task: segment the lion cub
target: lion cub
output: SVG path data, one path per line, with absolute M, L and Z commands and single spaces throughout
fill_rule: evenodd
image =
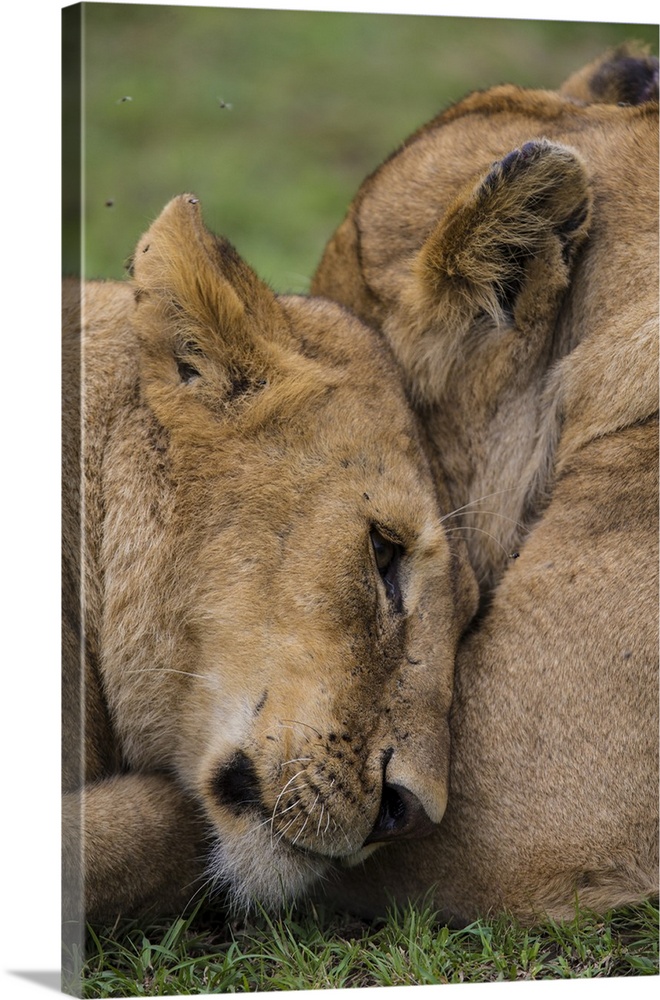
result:
M 337 889 L 342 902 L 369 909 L 429 893 L 444 916 L 458 923 L 503 908 L 529 921 L 544 913 L 563 918 L 573 915 L 575 902 L 601 910 L 658 892 L 658 520 L 658 61 L 626 47 L 581 70 L 557 93 L 503 86 L 469 96 L 420 129 L 365 181 L 324 253 L 312 290 L 345 304 L 384 333 L 405 371 L 409 393 L 426 428 L 430 459 L 450 494 L 449 533 L 465 538 L 482 593 L 480 616 L 459 649 L 451 722 L 452 752 L 449 807 L 439 830 L 423 844 L 388 848 Z
M 476 606 L 476 583 L 459 546 L 442 529 L 443 504 L 395 363 L 384 341 L 337 304 L 296 296 L 276 297 L 229 245 L 205 229 L 196 197 L 185 194 L 171 201 L 136 247 L 130 282 L 94 283 L 67 287 L 65 319 L 65 805 L 65 913 L 93 919 L 147 906 L 179 906 L 195 894 L 202 874 L 245 906 L 256 900 L 271 906 L 299 894 L 334 862 L 354 864 L 385 840 L 425 835 L 441 820 L 447 803 L 448 719 L 457 642 Z

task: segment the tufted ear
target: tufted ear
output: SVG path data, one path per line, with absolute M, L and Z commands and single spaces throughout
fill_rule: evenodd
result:
M 646 48 L 632 43 L 626 43 L 606 53 L 568 78 L 560 89 L 559 94 L 585 104 L 597 103 L 637 105 L 650 101 L 658 101 L 659 89 L 659 60 L 650 54 Z
M 216 237 L 203 224 L 198 198 L 188 194 L 172 199 L 139 242 L 131 264 L 137 303 L 134 323 L 141 347 L 143 391 L 151 404 L 183 416 L 195 404 L 218 413 L 240 397 L 254 393 L 267 384 L 278 345 L 286 339 L 286 326 L 280 306 L 273 292 L 252 271 L 227 240 Z
M 413 278 L 404 295 L 403 309 L 417 315 L 417 331 L 410 329 L 397 349 L 405 366 L 418 369 L 413 375 L 423 396 L 437 397 L 442 379 L 432 355 L 439 355 L 446 376 L 452 354 L 463 359 L 497 332 L 514 329 L 527 342 L 547 340 L 558 311 L 560 297 L 569 284 L 575 254 L 587 235 L 591 211 L 591 191 L 586 171 L 578 155 L 566 147 L 542 139 L 526 143 L 497 162 L 477 183 L 460 192 L 424 243 L 413 264 Z

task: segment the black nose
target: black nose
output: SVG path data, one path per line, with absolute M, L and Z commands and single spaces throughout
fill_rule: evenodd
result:
M 435 827 L 416 796 L 403 786 L 396 784 L 384 784 L 380 808 L 376 822 L 371 832 L 364 842 L 364 845 L 396 839 L 402 839 L 422 837 L 432 832 Z
M 263 810 L 259 781 L 253 762 L 242 750 L 237 750 L 229 760 L 222 765 L 214 777 L 212 783 L 212 791 L 223 805 L 238 814 L 248 810 Z

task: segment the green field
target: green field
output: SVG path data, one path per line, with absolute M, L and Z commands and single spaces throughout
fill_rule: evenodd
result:
M 172 195 L 191 190 L 201 199 L 208 226 L 228 237 L 264 279 L 278 291 L 305 291 L 324 245 L 339 221 L 361 180 L 418 125 L 469 91 L 505 81 L 550 88 L 609 46 L 631 37 L 649 43 L 657 53 L 657 28 L 651 26 L 390 15 L 90 4 L 85 5 L 83 77 L 83 174 L 84 274 L 88 277 L 120 277 L 139 236 Z M 65 237 L 75 233 L 78 199 L 77 183 L 65 166 Z M 78 274 L 81 266 L 74 240 L 66 239 L 64 271 Z
M 658 906 L 648 903 L 599 916 L 580 914 L 564 925 L 550 922 L 529 930 L 504 917 L 489 923 L 480 921 L 460 930 L 451 930 L 435 922 L 431 911 L 409 908 L 371 925 L 350 917 L 334 917 L 312 910 L 305 914 L 289 914 L 275 919 L 263 916 L 248 923 L 227 919 L 215 910 L 147 925 L 131 923 L 90 931 L 84 997 L 150 996 L 346 988 L 642 976 L 658 974 Z

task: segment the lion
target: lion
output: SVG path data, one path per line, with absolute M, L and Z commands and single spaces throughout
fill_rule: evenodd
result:
M 274 906 L 296 898 L 337 863 L 356 863 L 388 839 L 426 836 L 443 817 L 447 797 L 449 708 L 457 643 L 476 609 L 478 588 L 462 546 L 443 529 L 444 504 L 398 369 L 385 342 L 340 305 L 302 296 L 275 296 L 227 242 L 206 229 L 197 197 L 183 194 L 168 204 L 137 245 L 127 281 L 68 282 L 65 293 L 64 476 L 64 918 L 92 920 L 181 907 L 208 882 L 239 906 Z
M 386 337 L 405 374 L 408 395 L 425 428 L 431 466 L 450 494 L 448 533 L 465 539 L 480 588 L 480 608 L 459 647 L 451 717 L 450 796 L 441 826 L 424 842 L 388 846 L 332 889 L 332 899 L 371 915 L 390 902 L 425 898 L 445 921 L 458 925 L 492 913 L 509 912 L 523 922 L 574 917 L 576 903 L 599 913 L 658 893 L 658 524 L 658 61 L 631 46 L 605 55 L 569 79 L 557 93 L 505 85 L 470 95 L 419 129 L 364 182 L 321 258 L 310 290 L 347 306 Z

